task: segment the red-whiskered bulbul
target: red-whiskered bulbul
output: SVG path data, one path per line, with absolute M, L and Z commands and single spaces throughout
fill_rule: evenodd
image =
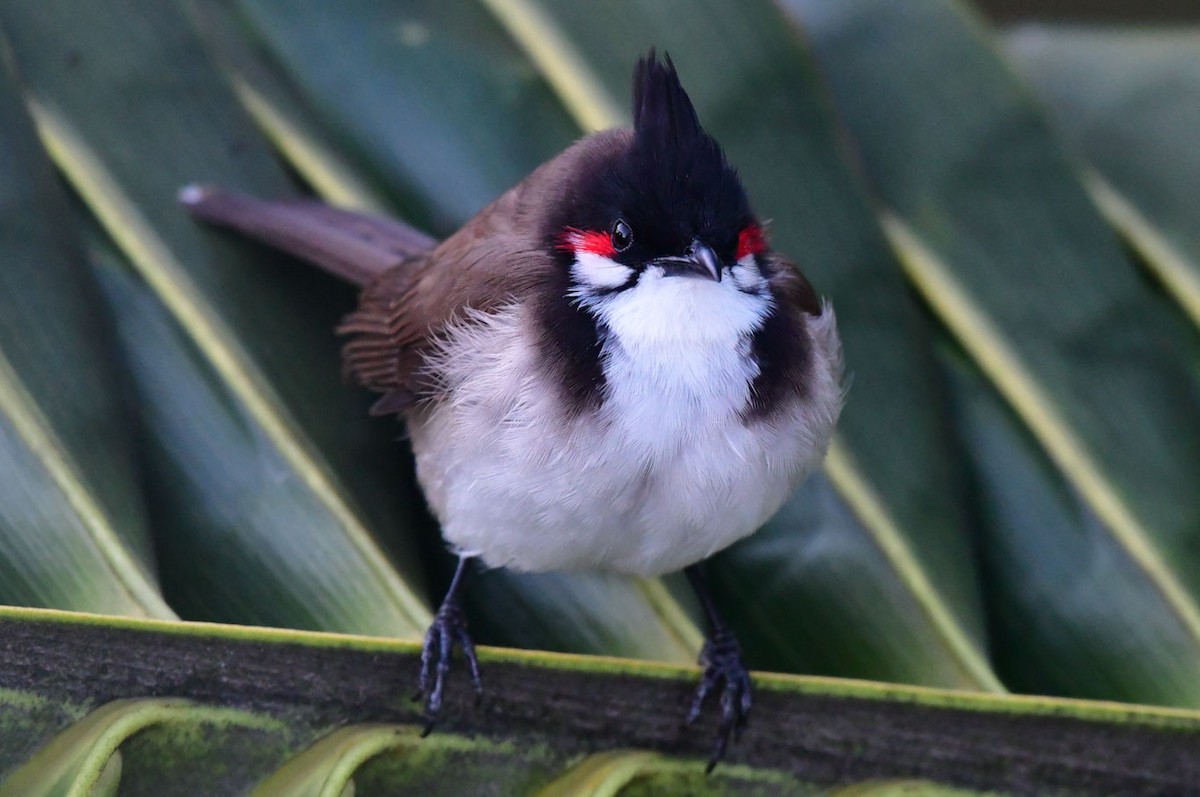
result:
M 345 367 L 361 384 L 382 394 L 372 413 L 402 415 L 408 426 L 421 486 L 460 564 L 425 640 L 419 682 L 430 723 L 439 712 L 453 648 L 461 647 L 477 691 L 482 687 L 460 600 L 471 560 L 523 571 L 602 569 L 649 576 L 685 569 L 707 617 L 710 632 L 700 658 L 704 671 L 688 716 L 694 721 L 709 693 L 719 691 L 722 717 L 709 768 L 744 724 L 751 702 L 750 681 L 738 643 L 713 604 L 699 563 L 764 524 L 823 455 L 842 405 L 841 348 L 833 314 L 794 265 L 772 250 L 737 175 L 716 141 L 706 134 L 669 58 L 660 62 L 652 52 L 636 66 L 633 82 L 633 127 L 587 135 L 504 194 L 440 244 L 399 222 L 330 208 L 313 201 L 265 202 L 213 188 L 190 186 L 180 196 L 193 214 L 317 263 L 364 288 L 359 305 L 343 322 Z

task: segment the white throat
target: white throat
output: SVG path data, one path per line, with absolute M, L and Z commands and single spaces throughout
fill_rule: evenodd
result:
M 647 442 L 690 438 L 689 429 L 700 429 L 717 418 L 739 422 L 751 398 L 751 384 L 760 371 L 751 354 L 751 341 L 772 307 L 768 293 L 745 293 L 729 268 L 720 282 L 700 277 L 666 276 L 658 266 L 646 267 L 634 285 L 623 290 L 588 295 L 581 290 L 575 299 L 588 308 L 606 328 L 602 352 L 609 417 L 619 422 L 633 439 Z M 592 262 L 588 264 L 592 277 L 603 276 Z M 628 268 L 614 263 L 612 270 Z

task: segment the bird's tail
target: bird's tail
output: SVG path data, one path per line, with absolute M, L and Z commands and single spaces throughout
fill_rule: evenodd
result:
M 402 223 L 382 217 L 339 209 L 314 200 L 266 201 L 213 186 L 189 185 L 180 191 L 179 200 L 197 218 L 212 224 L 236 230 L 251 238 L 311 262 L 348 281 L 361 286 L 371 283 L 383 272 L 413 258 L 425 255 L 437 245 L 436 239 Z

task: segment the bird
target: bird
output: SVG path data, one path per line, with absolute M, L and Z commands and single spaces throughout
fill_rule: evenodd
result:
M 424 640 L 417 685 L 429 731 L 440 712 L 455 649 L 462 651 L 477 697 L 484 690 L 463 606 L 465 587 L 477 566 L 527 572 L 600 570 L 650 577 L 683 570 L 696 594 L 707 624 L 700 679 L 686 716 L 690 724 L 716 696 L 721 714 L 708 766 L 710 772 L 744 728 L 752 705 L 752 684 L 739 643 L 712 597 L 703 561 L 762 526 L 824 457 L 843 404 L 841 343 L 833 310 L 793 262 L 770 247 L 766 225 L 754 214 L 743 183 L 718 142 L 704 130 L 671 58 L 651 50 L 636 63 L 632 83 L 632 127 L 590 133 L 529 174 L 440 243 L 401 221 L 327 206 L 312 198 L 268 201 L 217 187 L 193 183 L 179 197 L 193 216 L 310 261 L 362 288 L 357 307 L 342 321 L 344 371 L 379 396 L 370 413 L 402 418 L 415 456 L 418 481 L 458 565 Z

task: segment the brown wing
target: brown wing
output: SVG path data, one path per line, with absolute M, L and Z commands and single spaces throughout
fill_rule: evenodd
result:
M 796 265 L 778 253 L 772 252 L 767 257 L 767 271 L 768 281 L 776 299 L 811 316 L 821 316 L 821 305 L 820 298 L 811 284 Z
M 338 332 L 355 335 L 344 349 L 344 368 L 365 386 L 385 394 L 372 409 L 373 414 L 398 413 L 431 390 L 422 367 L 429 350 L 451 323 L 470 323 L 466 310 L 490 311 L 511 302 L 539 301 L 565 292 L 564 276 L 551 251 L 545 224 L 581 172 L 628 146 L 631 131 L 610 130 L 588 136 L 533 172 L 530 176 L 493 202 L 425 258 L 390 269 L 364 290 L 359 308 L 345 319 Z
M 344 369 L 363 385 L 385 394 L 370 410 L 376 415 L 399 412 L 430 391 L 421 367 L 432 345 L 452 322 L 469 323 L 465 310 L 487 311 L 527 296 L 551 277 L 556 267 L 537 237 L 539 231 L 522 222 L 524 183 L 499 198 L 426 257 L 389 269 L 363 291 L 359 307 L 342 322 L 337 332 L 355 336 L 343 349 Z

